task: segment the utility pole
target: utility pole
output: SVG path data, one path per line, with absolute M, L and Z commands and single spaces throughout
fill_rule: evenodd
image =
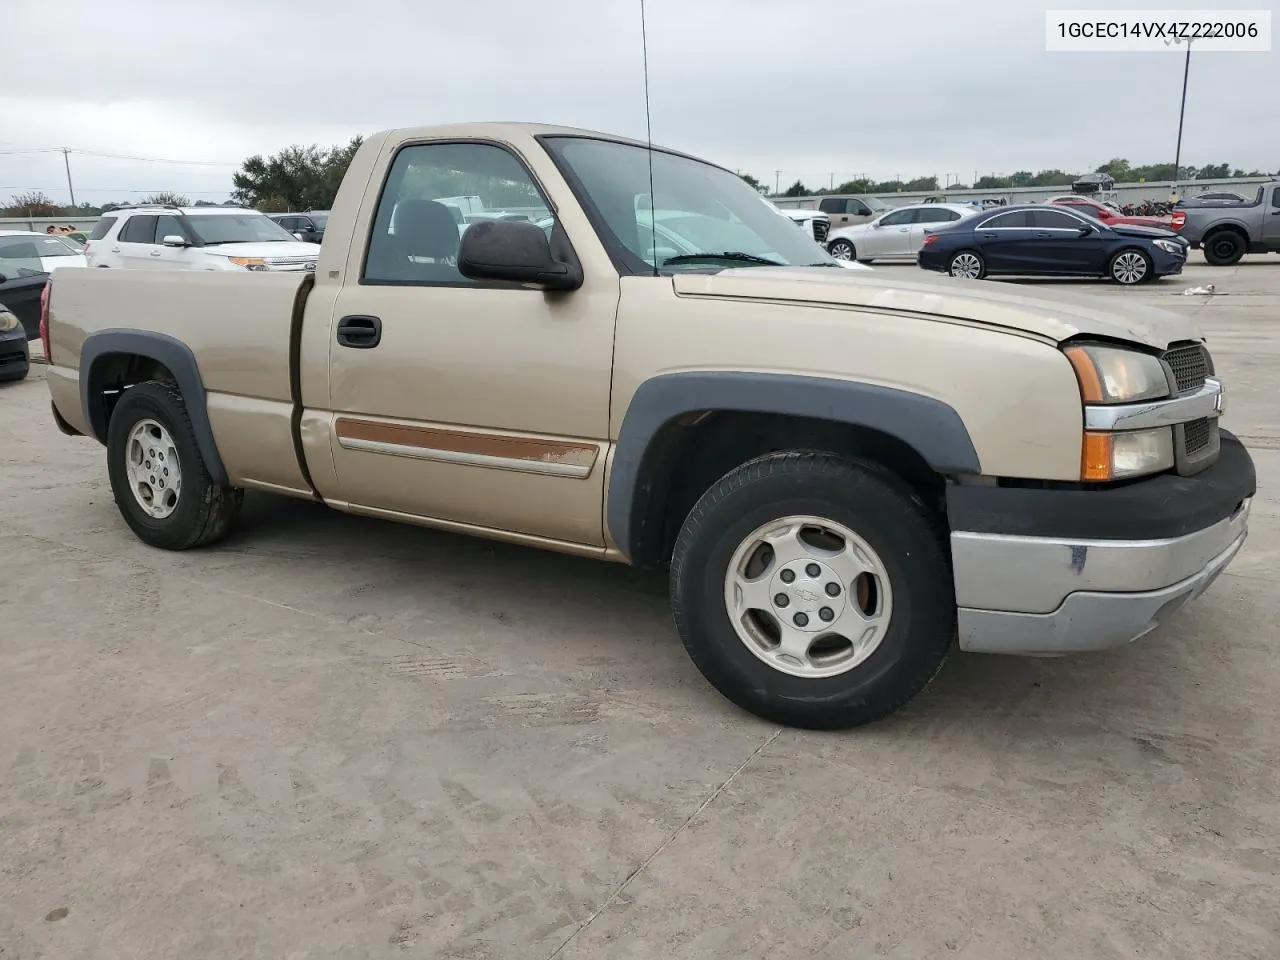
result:
M 1184 73 L 1175 157 L 1175 167 L 1173 179 L 1172 199 L 1176 201 L 1179 195 L 1180 153 L 1188 83 L 1191 48 L 1191 41 L 1186 39 L 1187 47 L 1184 68 Z
M 76 207 L 76 204 L 69 165 L 69 149 L 65 147 L 61 149 L 64 156 L 64 165 L 66 172 L 68 186 L 72 207 Z
M 833 192 L 834 188 L 834 172 L 829 173 L 829 192 Z
M 775 187 L 774 194 L 775 196 L 779 195 L 779 183 L 780 175 L 782 171 L 779 170 L 775 170 Z

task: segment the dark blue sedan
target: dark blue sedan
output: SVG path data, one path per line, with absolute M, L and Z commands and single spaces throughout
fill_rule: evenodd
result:
M 1182 272 L 1189 246 L 1177 233 L 1159 228 L 1131 225 L 1109 226 L 1089 216 L 1049 204 L 1027 204 L 971 216 L 927 235 L 917 257 L 920 267 L 974 280 L 989 276 L 1051 276 L 1108 277 L 1126 286 Z

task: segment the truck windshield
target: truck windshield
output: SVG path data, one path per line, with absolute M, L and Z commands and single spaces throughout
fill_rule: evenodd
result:
M 187 216 L 186 221 L 201 241 L 207 245 L 248 242 L 290 242 L 295 240 L 292 234 L 264 215 L 251 213 L 239 214 L 196 214 Z
M 707 163 L 657 150 L 652 152 L 652 180 L 650 176 L 650 151 L 640 145 L 576 137 L 548 137 L 543 141 L 566 173 L 613 255 L 636 273 L 650 272 L 656 267 L 667 272 L 716 270 L 730 267 L 778 265 L 839 266 L 835 261 L 796 224 L 762 202 L 759 194 L 737 175 Z

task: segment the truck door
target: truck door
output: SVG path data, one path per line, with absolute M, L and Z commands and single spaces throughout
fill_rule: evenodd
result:
M 1274 251 L 1280 251 L 1280 185 L 1270 190 L 1270 204 L 1266 208 L 1263 218 L 1262 241 Z
M 357 231 L 333 308 L 329 341 L 331 445 L 339 495 L 354 512 L 419 517 L 597 547 L 603 545 L 603 481 L 608 442 L 612 349 L 620 285 L 616 270 L 587 270 L 584 286 L 567 294 L 468 279 L 455 266 L 463 228 L 440 198 L 475 193 L 484 209 L 520 213 L 550 232 L 553 221 L 546 195 L 522 159 L 505 145 L 454 140 L 400 145 L 381 186 L 370 184 L 359 219 L 373 229 Z

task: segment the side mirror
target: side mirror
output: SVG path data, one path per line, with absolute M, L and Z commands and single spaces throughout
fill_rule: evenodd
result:
M 871 226 L 877 229 L 881 228 L 882 224 L 880 220 L 875 220 L 877 221 L 872 222 Z
M 1094 228 L 1085 224 L 1078 229 L 1078 234 L 1080 237 L 1084 237 L 1088 236 L 1094 232 Z
M 5 274 L 0 274 L 0 284 L 7 282 L 9 278 Z
M 291 235 L 297 240 L 301 241 L 304 239 L 302 233 L 298 232 L 295 232 Z
M 471 225 L 462 236 L 457 259 L 458 272 L 469 279 L 503 281 L 535 285 L 548 290 L 573 290 L 581 287 L 584 279 L 580 265 L 575 261 L 557 259 L 552 250 L 552 240 L 543 229 L 527 221 L 482 220 Z
M 162 239 L 163 245 L 167 247 L 186 247 L 189 245 L 186 239 L 179 235 L 165 235 Z

